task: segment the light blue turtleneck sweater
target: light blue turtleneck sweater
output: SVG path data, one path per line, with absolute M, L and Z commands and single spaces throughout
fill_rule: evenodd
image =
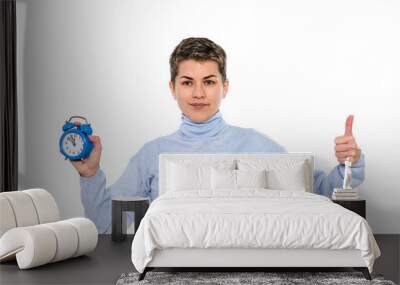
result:
M 179 130 L 169 135 L 160 137 L 145 144 L 130 160 L 121 177 L 112 185 L 106 188 L 106 176 L 102 170 L 98 169 L 95 175 L 91 177 L 80 177 L 81 197 L 85 211 L 85 215 L 95 223 L 100 233 L 111 233 L 111 197 L 123 197 L 134 196 L 149 197 L 152 202 L 158 195 L 158 157 L 160 153 L 222 153 L 265 152 L 287 152 L 284 148 L 270 138 L 250 128 L 243 128 L 230 125 L 223 120 L 221 112 L 217 111 L 214 115 L 205 122 L 195 123 L 182 113 L 181 117 L 182 121 Z M 330 196 L 334 187 L 341 188 L 344 174 L 344 165 L 339 164 L 327 175 L 321 171 L 314 171 L 314 191 L 320 195 Z M 362 154 L 358 162 L 352 166 L 352 187 L 358 186 L 364 179 L 364 155 Z M 132 222 L 132 215 L 128 215 L 128 222 Z

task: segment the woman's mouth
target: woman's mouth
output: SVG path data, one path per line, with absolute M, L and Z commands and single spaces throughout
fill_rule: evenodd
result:
M 192 104 L 188 104 L 191 105 L 195 110 L 199 110 L 203 109 L 203 108 L 208 106 L 210 104 L 198 103 L 194 103 Z

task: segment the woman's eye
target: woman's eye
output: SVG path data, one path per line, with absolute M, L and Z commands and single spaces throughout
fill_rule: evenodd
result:
M 205 81 L 204 81 L 206 85 L 211 85 L 215 84 L 215 82 L 211 80 L 207 80 Z M 192 85 L 192 82 L 190 81 L 185 81 L 181 83 L 184 85 Z

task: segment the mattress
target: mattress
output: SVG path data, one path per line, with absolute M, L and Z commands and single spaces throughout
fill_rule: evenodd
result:
M 379 256 L 380 252 L 367 221 L 360 216 L 332 202 L 329 198 L 308 192 L 284 190 L 249 189 L 237 191 L 221 191 L 217 193 L 210 193 L 193 190 L 170 192 L 165 193 L 153 201 L 140 224 L 132 243 L 132 261 L 135 267 L 139 272 L 143 272 L 145 268 L 153 258 L 156 250 L 177 248 L 182 249 L 221 249 L 225 248 L 268 249 L 320 249 L 343 250 L 359 250 L 367 268 L 372 272 L 374 260 Z

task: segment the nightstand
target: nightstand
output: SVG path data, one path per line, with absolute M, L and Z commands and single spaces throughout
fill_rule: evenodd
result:
M 149 206 L 149 202 L 148 198 L 138 197 L 120 197 L 112 199 L 112 241 L 121 241 L 125 240 L 127 236 L 124 232 L 126 230 L 126 226 L 123 219 L 123 212 L 129 211 L 134 212 L 135 220 L 134 222 L 135 232 L 136 233 L 140 223 L 146 212 Z
M 350 210 L 356 213 L 366 219 L 366 200 L 334 200 L 332 199 L 333 202 L 338 204 L 345 208 Z

